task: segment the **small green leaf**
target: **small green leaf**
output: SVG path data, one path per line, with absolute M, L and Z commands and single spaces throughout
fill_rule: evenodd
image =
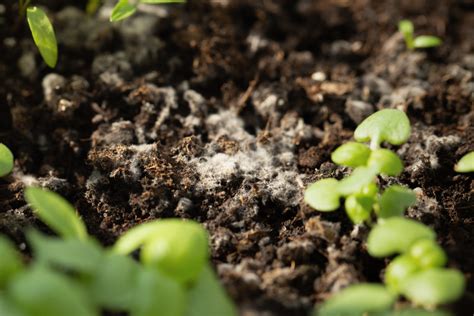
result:
M 385 283 L 388 287 L 391 290 L 395 293 L 400 293 L 402 289 L 402 284 L 412 275 L 417 272 L 421 269 L 416 260 L 409 255 L 405 254 L 397 257 L 388 265 L 385 274 Z
M 3 236 L 0 236 L 0 252 L 1 256 L 0 263 L 0 291 L 5 286 L 7 282 L 23 269 L 23 264 L 19 255 L 14 246 L 12 242 Z
M 403 216 L 405 210 L 416 202 L 416 194 L 411 190 L 407 188 L 397 185 L 392 185 L 385 190 L 381 196 L 379 202 L 379 209 L 378 216 L 381 218 L 387 218 L 397 216 Z
M 89 291 L 96 304 L 113 311 L 128 310 L 134 303 L 135 294 L 134 289 L 140 267 L 133 259 L 127 256 L 108 254 L 103 260 L 99 266 L 90 284 Z
M 413 23 L 409 20 L 401 20 L 398 25 L 399 32 L 400 32 L 405 36 L 412 36 L 414 32 L 414 27 Z
M 161 274 L 154 269 L 140 269 L 137 276 L 137 282 L 135 287 L 132 305 L 130 312 L 130 316 L 156 316 L 158 312 L 160 316 L 175 316 L 184 315 L 185 307 L 190 304 L 188 303 L 185 288 L 173 280 Z
M 191 221 L 185 221 L 177 219 L 168 219 L 155 221 L 140 225 L 130 230 L 121 237 L 114 246 L 114 252 L 121 254 L 127 254 L 142 247 L 140 257 L 142 262 L 145 266 L 154 267 L 165 275 L 181 282 L 192 282 L 197 278 L 208 259 L 208 238 L 206 230 L 198 223 Z
M 236 309 L 210 266 L 206 265 L 202 271 L 196 283 L 189 293 L 189 301 L 187 309 L 186 316 L 200 316 L 204 315 L 211 316 L 237 316 L 238 314 Z
M 474 151 L 472 151 L 462 157 L 458 163 L 456 164 L 455 169 L 456 172 L 463 173 L 474 172 Z
M 414 47 L 417 48 L 427 48 L 436 47 L 442 44 L 442 40 L 439 38 L 434 36 L 424 35 L 420 35 L 422 36 L 417 36 L 414 40 Z
M 401 217 L 392 217 L 378 223 L 371 231 L 369 234 L 367 242 L 367 248 L 370 255 L 374 257 L 386 257 L 398 253 L 406 253 L 416 241 L 423 239 L 430 239 L 434 240 L 436 236 L 434 232 L 428 227 L 414 220 L 408 219 Z
M 416 304 L 429 308 L 436 306 L 453 302 L 459 299 L 463 294 L 465 286 L 465 281 L 462 273 L 454 269 L 432 268 L 417 273 L 408 278 L 403 285 L 403 295 Z
M 66 277 L 43 266 L 34 266 L 34 267 L 18 275 L 11 283 L 7 291 L 13 303 L 27 315 L 67 316 L 97 316 L 99 312 L 93 309 L 83 288 Z
M 396 300 L 396 296 L 387 290 L 384 286 L 379 284 L 361 283 L 346 288 L 329 299 L 319 308 L 316 315 L 321 316 L 358 316 L 367 315 L 367 313 L 372 313 L 383 312 L 389 310 Z
M 28 7 L 27 12 L 27 20 L 35 43 L 39 50 L 41 55 L 48 66 L 52 68 L 56 66 L 58 55 L 58 51 L 57 42 L 53 27 L 45 12 L 37 7 Z
M 48 265 L 52 267 L 65 269 L 70 271 L 91 274 L 97 269 L 101 262 L 103 254 L 100 245 L 91 239 L 82 240 L 74 239 L 62 239 L 49 237 L 33 230 L 27 233 L 27 237 L 34 251 L 37 262 Z
M 425 269 L 430 268 L 443 267 L 447 262 L 447 257 L 444 251 L 435 241 L 428 239 L 420 240 L 413 244 L 409 251 L 409 255 L 417 261 L 419 266 Z
M 304 201 L 313 208 L 319 211 L 333 211 L 339 208 L 340 204 L 340 200 L 341 196 L 338 192 L 338 186 L 339 182 L 335 179 L 331 178 L 320 180 L 308 186 L 304 193 Z
M 61 236 L 65 238 L 77 238 L 83 240 L 87 238 L 87 232 L 84 224 L 76 212 L 72 205 L 59 195 L 51 191 L 35 187 L 30 187 L 25 190 L 25 198 L 32 208 L 43 222 L 44 222 L 52 229 Z
M 398 176 L 403 170 L 403 164 L 401 160 L 393 151 L 386 149 L 378 149 L 371 152 L 367 165 L 370 167 L 375 168 L 379 173 L 384 174 L 390 176 Z
M 354 169 L 353 173 L 349 176 L 340 181 L 339 182 L 337 190 L 341 195 L 346 196 L 358 192 L 368 185 L 373 181 L 377 174 L 377 170 L 373 168 L 365 167 L 359 167 Z
M 380 144 L 385 141 L 393 145 L 400 145 L 406 142 L 409 138 L 411 129 L 409 120 L 406 114 L 400 110 L 390 109 L 384 109 L 373 114 L 366 118 L 356 129 L 354 133 L 355 139 L 360 142 L 364 142 L 371 141 L 371 149 L 377 149 Z
M 345 210 L 352 222 L 356 224 L 361 224 L 371 218 L 370 217 L 374 201 L 372 197 L 365 196 L 361 194 L 352 194 L 346 198 L 345 203 Z
M 128 0 L 120 0 L 113 9 L 110 19 L 111 22 L 114 22 L 122 20 L 127 18 L 134 14 L 136 11 L 136 6 L 132 4 L 130 4 Z
M 5 145 L 0 143 L 0 177 L 6 176 L 8 174 L 12 171 L 14 164 L 14 158 L 12 152 Z
M 90 15 L 94 14 L 98 9 L 101 3 L 101 0 L 88 0 L 86 7 L 86 12 Z
M 366 145 L 354 142 L 349 142 L 340 146 L 332 153 L 331 158 L 334 163 L 341 165 L 350 167 L 354 167 L 365 166 L 370 155 L 371 151 Z

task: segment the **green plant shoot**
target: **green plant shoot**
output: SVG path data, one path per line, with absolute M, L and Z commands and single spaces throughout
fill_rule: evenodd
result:
M 406 46 L 409 50 L 413 50 L 419 48 L 427 48 L 436 47 L 442 44 L 442 40 L 438 37 L 429 35 L 421 35 L 414 38 L 414 26 L 412 22 L 408 20 L 401 20 L 398 25 L 399 32 L 403 34 Z
M 456 172 L 463 173 L 474 172 L 474 151 L 472 151 L 462 157 L 458 163 L 456 164 L 455 169 Z
M 39 50 L 41 55 L 48 66 L 52 68 L 56 67 L 58 56 L 58 47 L 56 38 L 53 27 L 45 12 L 37 7 L 29 7 L 27 10 L 27 20 L 35 43 Z
M 0 143 L 0 177 L 6 176 L 7 175 L 12 171 L 14 164 L 14 158 L 12 152 L 5 145 Z
M 111 22 L 116 22 L 125 19 L 129 17 L 135 13 L 139 4 L 143 3 L 144 4 L 155 4 L 178 3 L 183 3 L 187 0 L 141 0 L 135 1 L 123 0 L 119 0 L 115 7 L 113 9 L 110 19 Z

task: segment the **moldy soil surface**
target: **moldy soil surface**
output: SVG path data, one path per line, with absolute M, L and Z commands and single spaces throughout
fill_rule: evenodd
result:
M 450 1 L 408 0 L 397 1 L 359 0 L 265 0 L 194 0 L 183 6 L 146 7 L 147 14 L 139 14 L 121 24 L 108 23 L 106 8 L 95 17 L 86 16 L 75 1 L 47 1 L 60 44 L 60 59 L 57 69 L 47 69 L 41 61 L 26 28 L 16 22 L 15 1 L 6 1 L 0 14 L 0 141 L 11 147 L 17 158 L 14 174 L 0 181 L 0 230 L 24 246 L 22 230 L 30 224 L 44 228 L 32 215 L 21 194 L 25 183 L 38 183 L 61 193 L 74 203 L 93 234 L 106 245 L 135 224 L 156 218 L 177 217 L 194 219 L 204 224 L 211 236 L 212 260 L 223 284 L 245 315 L 305 315 L 318 302 L 351 283 L 365 281 L 380 281 L 386 262 L 368 257 L 364 244 L 368 229 L 351 225 L 343 211 L 323 214 L 313 211 L 301 201 L 305 185 L 327 176 L 341 177 L 350 171 L 330 163 L 330 151 L 351 138 L 353 129 L 363 118 L 381 108 L 405 109 L 414 127 L 409 143 L 396 148 L 407 166 L 401 178 L 380 178 L 380 184 L 400 183 L 416 190 L 419 201 L 407 214 L 433 227 L 450 258 L 450 265 L 463 271 L 468 281 L 468 293 L 454 308 L 460 316 L 474 313 L 473 295 L 474 239 L 474 177 L 455 173 L 452 166 L 464 154 L 474 149 L 474 3 L 468 0 Z M 441 48 L 425 51 L 407 52 L 395 26 L 402 17 L 414 21 L 417 33 L 438 35 L 445 40 Z

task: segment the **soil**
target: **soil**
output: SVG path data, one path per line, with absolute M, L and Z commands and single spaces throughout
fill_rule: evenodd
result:
M 220 279 L 244 315 L 307 315 L 313 306 L 349 284 L 363 281 L 380 282 L 386 262 L 369 257 L 364 246 L 368 228 L 351 224 L 343 212 L 317 213 L 302 202 L 303 189 L 311 182 L 326 177 L 342 178 L 350 170 L 334 165 L 329 159 L 331 151 L 352 137 L 353 130 L 362 119 L 380 108 L 397 108 L 406 111 L 413 125 L 409 143 L 395 149 L 405 162 L 405 170 L 401 177 L 379 179 L 382 186 L 396 182 L 416 190 L 419 200 L 406 214 L 434 228 L 450 258 L 449 266 L 463 270 L 467 280 L 467 291 L 462 301 L 452 307 L 457 315 L 471 315 L 474 311 L 474 176 L 453 172 L 455 162 L 474 147 L 474 4 L 471 0 L 447 1 L 412 0 L 408 1 L 346 0 L 190 0 L 186 5 L 143 8 L 143 12 L 120 24 L 107 22 L 108 6 L 93 17 L 84 14 L 79 1 L 46 1 L 60 42 L 60 61 L 53 71 L 43 64 L 23 23 L 17 23 L 15 0 L 0 5 L 0 141 L 11 147 L 17 159 L 13 175 L 0 181 L 0 230 L 25 248 L 23 230 L 31 225 L 45 229 L 32 215 L 21 194 L 25 184 L 37 183 L 59 192 L 74 203 L 90 230 L 104 245 L 110 245 L 123 232 L 139 223 L 158 218 L 172 217 L 191 218 L 204 224 L 210 235 L 213 262 Z M 445 42 L 440 48 L 409 52 L 395 26 L 402 17 L 414 21 L 417 34 L 436 34 Z

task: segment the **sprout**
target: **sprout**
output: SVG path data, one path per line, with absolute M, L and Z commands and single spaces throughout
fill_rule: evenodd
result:
M 46 63 L 49 67 L 54 68 L 56 65 L 58 57 L 58 47 L 56 38 L 53 27 L 45 12 L 37 7 L 28 7 L 27 10 L 27 20 L 35 43 L 39 50 L 41 55 Z
M 5 145 L 0 143 L 0 177 L 6 176 L 8 174 L 12 171 L 14 164 L 14 158 L 12 152 Z
M 456 164 L 455 169 L 456 172 L 463 173 L 474 172 L 474 151 L 472 151 L 462 157 L 458 163 Z
M 407 20 L 400 21 L 398 26 L 399 32 L 403 34 L 406 46 L 409 50 L 413 50 L 417 48 L 427 48 L 436 47 L 442 44 L 442 40 L 438 37 L 427 35 L 422 35 L 414 38 L 414 27 L 412 21 Z
M 392 217 L 380 222 L 373 228 L 369 234 L 367 242 L 367 248 L 370 255 L 374 257 L 386 257 L 398 253 L 406 253 L 416 241 L 423 239 L 429 239 L 434 240 L 436 236 L 432 230 L 426 226 L 414 220 L 398 217 Z
M 194 222 L 174 219 L 167 219 L 146 223 L 132 229 L 119 238 L 114 247 L 114 252 L 118 254 L 128 254 L 137 249 L 141 248 L 141 253 L 140 258 L 144 265 L 155 268 L 166 275 L 170 276 L 180 282 L 191 282 L 196 280 L 209 256 L 208 249 L 208 241 L 207 232 L 198 224 Z
M 362 283 L 361 284 L 353 285 L 343 290 L 325 302 L 317 311 L 316 315 L 321 316 L 347 316 L 362 315 L 368 313 L 372 313 L 383 312 L 389 310 L 396 300 L 396 295 L 387 290 L 384 286 L 378 284 Z
M 411 190 L 407 188 L 397 185 L 392 185 L 385 190 L 381 196 L 379 202 L 379 209 L 377 213 L 380 218 L 387 218 L 395 216 L 403 216 L 404 210 L 412 205 L 416 202 L 416 197 L 415 193 Z
M 135 13 L 138 5 L 142 3 L 145 4 L 154 4 L 177 3 L 185 3 L 187 0 L 140 0 L 134 1 L 124 0 L 120 0 L 113 9 L 112 13 L 110 17 L 110 21 L 113 22 L 119 21 L 125 19 L 129 17 Z
M 43 222 L 44 222 L 57 233 L 64 238 L 76 238 L 82 240 L 86 239 L 88 235 L 85 226 L 72 205 L 59 195 L 51 191 L 35 187 L 30 187 L 25 190 L 25 198 L 30 205 Z
M 357 141 L 362 142 L 370 141 L 370 148 L 373 150 L 378 149 L 381 143 L 385 141 L 393 145 L 400 145 L 406 142 L 409 137 L 411 128 L 408 118 L 404 112 L 393 109 L 384 109 L 373 114 L 366 118 L 357 128 L 354 133 L 354 137 Z
M 427 308 L 432 308 L 436 306 L 453 302 L 460 298 L 464 292 L 465 282 L 463 275 L 459 271 L 452 269 L 436 268 L 432 268 L 427 270 L 416 273 L 404 282 L 402 294 L 416 304 L 423 306 Z

